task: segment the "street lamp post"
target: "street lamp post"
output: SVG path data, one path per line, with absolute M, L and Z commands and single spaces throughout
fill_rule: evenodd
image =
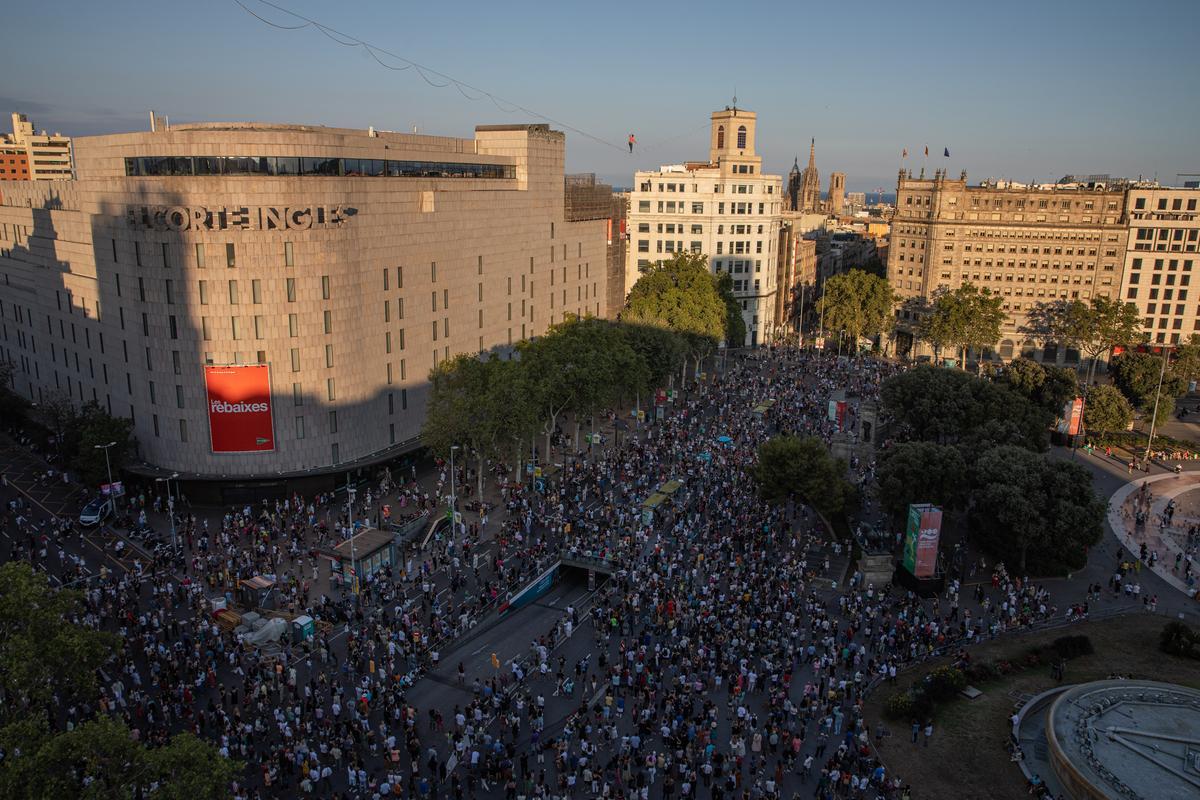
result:
M 1163 350 L 1163 358 L 1161 364 L 1159 377 L 1152 414 L 1151 425 L 1146 449 L 1144 455 L 1144 462 L 1148 464 L 1156 425 L 1157 409 L 1159 405 L 1161 390 L 1166 368 L 1168 352 L 1166 345 L 1164 343 Z
M 108 449 L 116 445 L 116 441 L 101 445 L 101 444 L 94 445 L 94 449 L 103 449 L 106 463 L 106 472 L 108 477 L 109 491 L 114 500 L 114 511 L 116 507 L 116 496 L 111 475 L 111 468 Z

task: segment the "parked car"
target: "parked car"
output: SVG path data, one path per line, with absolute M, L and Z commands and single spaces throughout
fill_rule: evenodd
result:
M 108 518 L 114 513 L 113 504 L 111 499 L 101 497 L 92 500 L 82 510 L 79 517 L 79 524 L 86 527 L 90 527 L 98 525 Z

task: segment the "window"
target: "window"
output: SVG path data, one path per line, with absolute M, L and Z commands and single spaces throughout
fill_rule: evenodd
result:
M 717 149 L 723 149 L 725 145 L 725 132 L 723 126 L 718 126 L 717 133 Z
M 305 438 L 305 433 L 304 416 L 297 416 L 294 418 L 295 422 L 295 437 L 297 440 L 301 440 Z
M 747 134 L 747 130 L 745 126 L 739 126 L 737 133 L 737 149 L 746 149 Z
M 323 318 L 324 334 L 332 334 L 332 325 L 331 310 L 323 310 Z
M 209 317 L 202 317 L 201 319 L 202 327 L 202 338 L 204 341 L 208 341 L 212 338 L 211 334 L 210 319 Z
M 265 328 L 264 317 L 260 315 L 255 315 L 253 319 L 255 339 L 262 340 L 265 335 Z
M 231 332 L 233 340 L 240 340 L 241 336 L 240 321 L 238 317 L 234 316 L 231 319 Z
M 165 268 L 171 268 L 170 247 L 167 243 L 162 243 L 161 247 L 163 266 Z
M 172 353 L 172 359 L 173 371 L 175 375 L 181 375 L 181 352 L 175 349 Z
M 292 338 L 298 338 L 298 314 L 288 314 L 288 320 L 289 336 Z
M 227 243 L 225 247 L 226 253 L 227 268 L 235 268 L 236 264 L 235 245 L 232 243 Z
M 321 277 L 322 295 L 322 300 L 330 300 L 330 277 L 326 275 Z
M 252 304 L 262 304 L 261 284 L 261 280 L 255 278 L 252 282 Z
M 168 317 L 169 325 L 169 335 L 171 339 L 178 339 L 177 319 L 175 315 L 171 315 Z
M 232 305 L 238 305 L 238 285 L 236 280 L 230 280 L 228 283 L 228 287 L 229 303 Z
M 436 283 L 437 279 L 437 266 L 436 262 L 431 262 L 430 268 L 431 274 L 431 282 Z
M 300 372 L 300 352 L 298 348 L 291 348 L 290 352 L 291 372 Z
M 325 344 L 325 361 L 327 369 L 333 367 L 333 344 Z
M 176 398 L 177 404 L 177 408 L 185 408 L 183 386 L 177 384 L 175 387 Z
M 206 267 L 205 258 L 204 243 L 197 243 L 195 246 L 195 257 L 197 268 L 202 269 Z
M 284 259 L 286 267 L 294 267 L 293 243 L 289 241 L 284 243 Z
M 333 434 L 337 433 L 337 415 L 336 410 L 330 410 L 328 413 L 328 418 L 329 432 Z M 336 445 L 334 445 L 335 449 Z
M 288 302 L 296 302 L 296 287 L 294 278 L 286 278 L 286 296 Z
M 335 387 L 335 379 L 331 377 L 327 379 L 327 400 L 332 401 L 336 400 Z

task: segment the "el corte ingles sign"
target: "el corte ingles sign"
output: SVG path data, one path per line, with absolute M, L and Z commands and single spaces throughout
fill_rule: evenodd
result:
M 194 206 L 127 206 L 126 221 L 131 228 L 164 231 L 287 230 L 304 230 L 333 227 L 342 224 L 353 211 L 339 206 L 271 207 L 224 207 L 210 208 Z

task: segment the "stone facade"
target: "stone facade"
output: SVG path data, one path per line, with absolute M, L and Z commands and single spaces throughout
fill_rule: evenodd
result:
M 1124 257 L 1124 271 L 1120 294 L 1121 298 L 1136 304 L 1142 316 L 1143 329 L 1155 343 L 1176 343 L 1189 341 L 1192 335 L 1200 333 L 1200 309 L 1195 288 L 1190 287 L 1190 278 L 1200 270 L 1200 188 L 1135 187 L 1130 189 L 1127 203 L 1129 232 Z
M 428 392 L 428 372 L 436 363 L 455 354 L 493 351 L 506 358 L 518 341 L 542 334 L 567 314 L 604 315 L 607 297 L 605 220 L 569 222 L 564 217 L 564 135 L 543 125 L 482 126 L 471 139 L 254 123 L 211 124 L 75 140 L 78 180 L 5 186 L 0 207 L 0 315 L 4 320 L 2 354 L 16 364 L 15 389 L 35 401 L 54 390 L 133 419 L 141 457 L 150 465 L 196 477 L 261 477 L 337 470 L 384 459 L 416 446 Z M 210 451 L 203 364 L 269 364 L 276 443 L 274 452 L 230 455 Z
M 897 312 L 898 352 L 920 355 L 928 351 L 911 337 L 919 317 L 919 306 L 941 290 L 953 290 L 968 282 L 1003 297 L 1003 307 L 1009 316 L 996 350 L 1003 360 L 1022 355 L 1059 363 L 1079 357 L 1051 343 L 1037 342 L 1025 332 L 1026 315 L 1035 305 L 1060 299 L 1085 301 L 1092 296 L 1118 297 L 1126 247 L 1125 188 L 1096 184 L 1063 184 L 1038 187 L 999 182 L 969 187 L 965 173 L 953 180 L 939 169 L 931 179 L 901 169 L 887 261 L 889 280 L 901 305 Z
M 756 114 L 742 109 L 730 108 L 711 114 L 711 150 L 707 161 L 663 166 L 659 170 L 636 172 L 629 206 L 628 227 L 630 239 L 625 281 L 626 295 L 643 272 L 678 252 L 706 253 L 714 273 L 730 272 L 746 326 L 746 341 L 731 346 L 752 346 L 772 340 L 776 333 L 777 258 L 782 207 L 781 176 L 762 174 L 762 160 L 754 148 Z

